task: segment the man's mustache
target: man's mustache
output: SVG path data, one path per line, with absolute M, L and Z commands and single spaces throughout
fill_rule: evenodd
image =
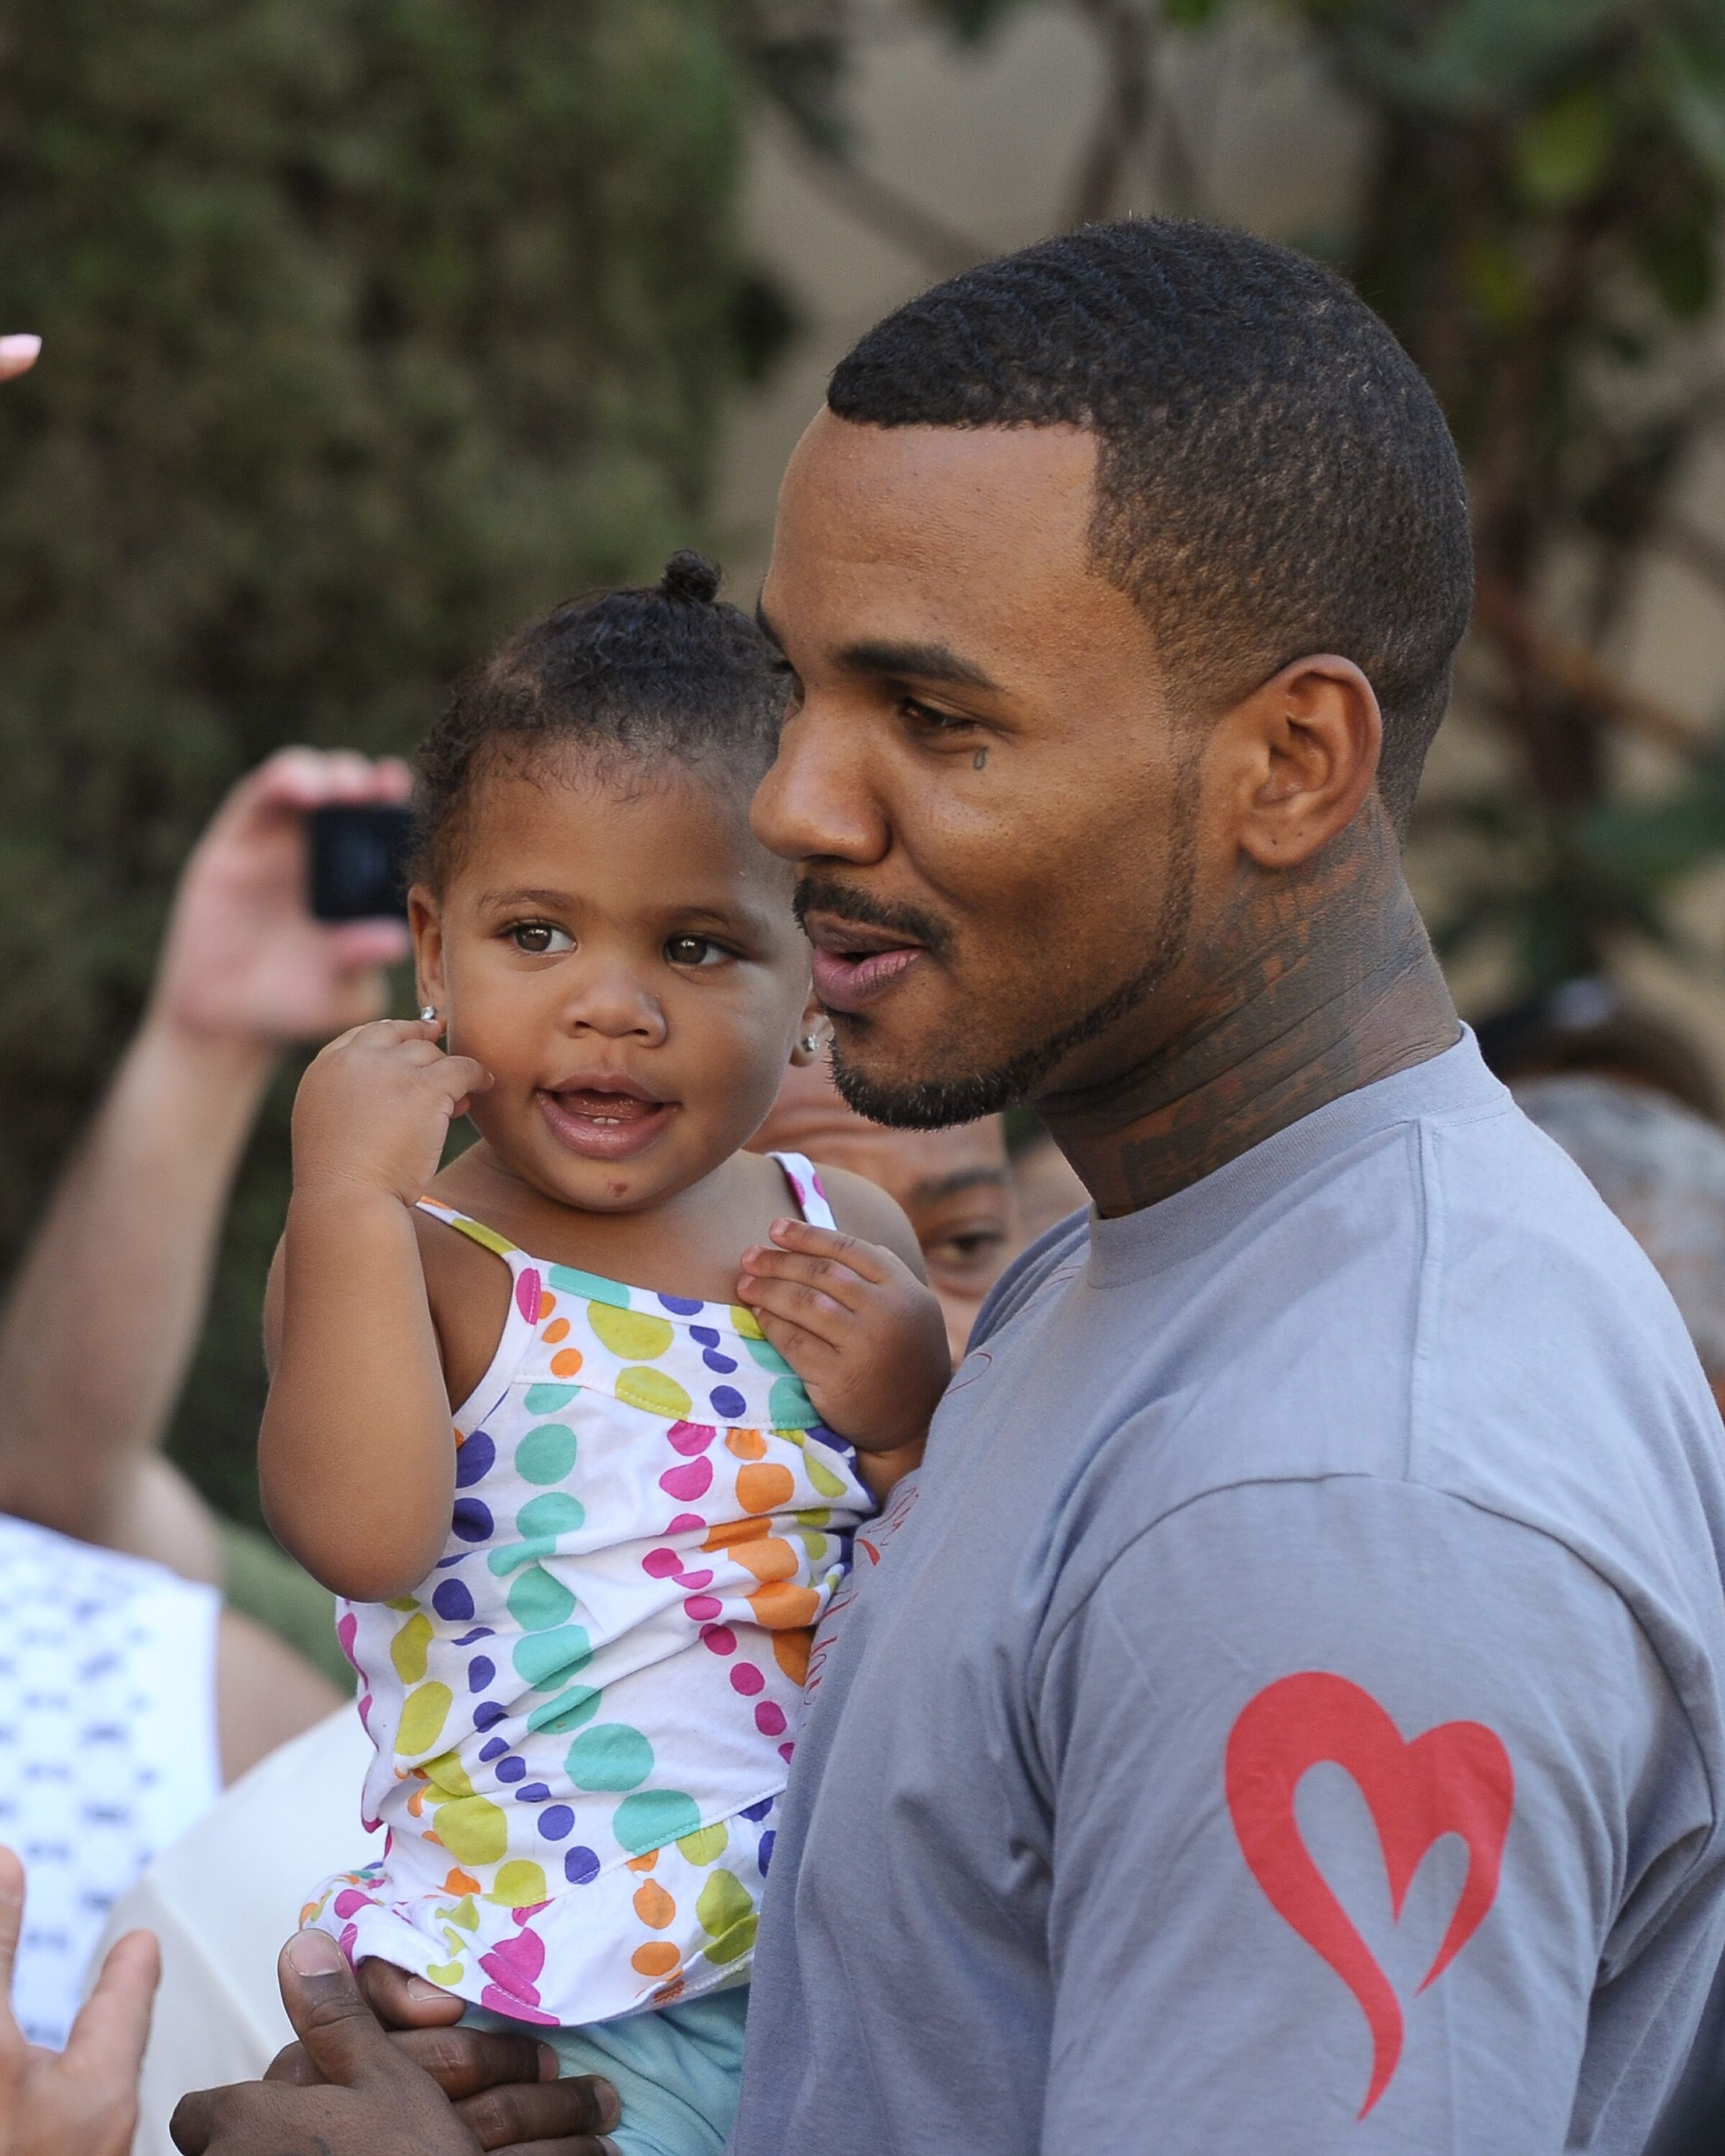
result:
M 937 960 L 949 952 L 952 938 L 947 927 L 935 917 L 915 907 L 880 901 L 829 875 L 810 875 L 798 879 L 793 897 L 793 910 L 798 926 L 806 929 L 807 916 L 812 912 L 829 914 L 841 919 L 903 937 L 906 942 L 920 944 Z

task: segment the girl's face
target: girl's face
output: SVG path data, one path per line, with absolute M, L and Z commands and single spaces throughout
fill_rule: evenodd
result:
M 479 778 L 454 871 L 440 894 L 417 887 L 409 898 L 422 994 L 445 1016 L 449 1049 L 479 1060 L 495 1082 L 473 1103 L 471 1118 L 499 1161 L 546 1195 L 586 1211 L 634 1211 L 690 1187 L 736 1152 L 768 1114 L 803 1021 L 809 993 L 808 948 L 791 916 L 792 875 L 751 836 L 745 792 L 656 764 L 603 777 L 540 766 L 530 775 L 503 767 Z

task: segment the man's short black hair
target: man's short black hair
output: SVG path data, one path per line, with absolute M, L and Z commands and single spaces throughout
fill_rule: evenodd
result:
M 1447 704 L 1452 656 L 1467 622 L 1472 582 L 1467 505 L 1458 457 L 1435 395 L 1387 327 L 1337 276 L 1284 246 L 1195 222 L 1149 218 L 1088 227 L 963 272 L 903 306 L 866 334 L 833 374 L 827 403 L 839 418 L 884 427 L 1076 424 L 1100 437 L 1098 503 L 1091 535 L 1096 566 L 1144 609 L 1177 695 L 1204 715 L 1222 710 L 1297 656 L 1327 650 L 1353 660 L 1373 685 L 1385 718 L 1379 788 L 1398 829 L 1405 829 L 1426 751 Z

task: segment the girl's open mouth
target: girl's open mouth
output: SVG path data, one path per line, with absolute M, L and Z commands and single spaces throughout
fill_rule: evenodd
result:
M 677 1103 L 652 1100 L 634 1092 L 578 1086 L 555 1090 L 539 1088 L 536 1096 L 547 1125 L 561 1145 L 587 1158 L 613 1160 L 639 1152 L 657 1141 L 676 1111 Z

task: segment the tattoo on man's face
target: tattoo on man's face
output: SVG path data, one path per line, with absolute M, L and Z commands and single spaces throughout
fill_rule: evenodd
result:
M 988 760 L 988 750 L 985 747 L 981 747 L 976 750 L 973 760 L 973 771 L 981 772 L 985 767 Z

